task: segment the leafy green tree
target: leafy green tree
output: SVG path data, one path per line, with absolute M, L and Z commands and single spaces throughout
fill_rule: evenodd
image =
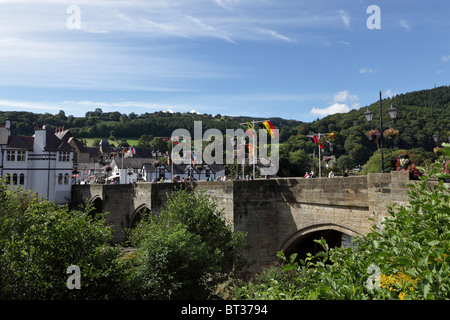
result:
M 120 298 L 125 284 L 126 264 L 122 264 L 118 259 L 121 254 L 120 250 L 107 246 L 107 241 L 111 239 L 112 233 L 111 227 L 105 225 L 104 219 L 94 220 L 88 211 L 69 211 L 68 206 L 60 206 L 50 202 L 40 200 L 36 196 L 24 191 L 13 191 L 0 180 L 0 299 L 115 299 Z M 66 269 L 73 264 L 80 268 L 80 289 L 69 290 L 67 283 L 69 276 Z
M 223 216 L 223 210 L 217 210 L 217 203 L 202 193 L 196 194 L 182 190 L 170 194 L 166 205 L 157 218 L 150 215 L 145 216 L 131 234 L 131 241 L 137 249 L 135 263 L 136 272 L 132 278 L 133 287 L 137 289 L 137 298 L 152 299 L 206 299 L 211 293 L 209 288 L 222 281 L 234 271 L 244 265 L 244 260 L 241 256 L 241 251 L 245 246 L 244 235 L 239 232 L 234 232 Z
M 346 155 L 342 155 L 336 160 L 336 164 L 337 168 L 344 172 L 345 168 L 351 169 L 354 165 L 354 161 L 353 160 L 350 156 Z M 381 173 L 381 170 L 380 171 Z
M 149 142 L 149 146 L 153 148 L 154 150 L 158 150 L 163 153 L 164 153 L 169 150 L 168 147 L 168 143 L 163 141 L 159 138 L 157 137 L 153 137 L 153 139 Z
M 145 147 L 149 147 L 153 137 L 150 135 L 144 134 L 138 139 L 137 146 Z

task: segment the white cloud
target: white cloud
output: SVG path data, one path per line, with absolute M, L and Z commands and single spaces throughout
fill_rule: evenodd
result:
M 225 9 L 229 9 L 232 6 L 236 4 L 237 4 L 238 0 L 214 0 L 215 3 L 221 7 Z
M 442 59 L 443 62 L 447 62 L 450 61 L 450 55 L 446 55 L 448 56 L 443 56 Z
M 269 35 L 275 39 L 281 40 L 287 42 L 294 43 L 297 41 L 294 39 L 292 39 L 288 37 L 278 33 L 278 32 L 271 30 L 259 28 L 254 29 L 261 33 Z
M 359 73 L 364 74 L 371 74 L 375 71 L 371 68 L 361 68 L 359 71 Z
M 312 108 L 310 112 L 311 114 L 323 117 L 329 115 L 337 113 L 344 113 L 348 112 L 352 109 L 355 109 L 360 107 L 359 103 L 357 102 L 359 99 L 357 95 L 350 94 L 348 90 L 343 90 L 335 94 L 331 103 L 328 107 L 324 108 L 315 108 L 317 107 Z
M 335 94 L 333 102 L 339 102 L 356 101 L 360 99 L 356 96 L 358 95 L 351 95 L 346 89 Z
M 408 22 L 404 20 L 400 20 L 399 22 L 401 26 L 402 27 L 407 31 L 409 32 L 411 30 L 411 26 L 409 22 L 408 24 Z
M 344 10 L 339 10 L 338 12 L 344 24 L 345 28 L 349 29 L 350 27 L 350 17 L 348 13 Z
M 389 98 L 390 98 L 394 96 L 395 94 L 391 91 L 393 90 L 389 89 L 387 91 L 386 89 L 385 96 Z
M 312 114 L 324 117 L 325 116 L 337 113 L 344 113 L 350 111 L 350 108 L 345 104 L 335 103 L 330 106 L 326 108 L 321 109 L 317 108 L 314 107 L 310 112 Z

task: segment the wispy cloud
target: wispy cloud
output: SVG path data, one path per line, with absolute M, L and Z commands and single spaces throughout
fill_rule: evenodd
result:
M 370 74 L 374 73 L 374 70 L 371 68 L 360 68 L 359 73 L 364 74 Z
M 411 30 L 411 24 L 408 22 L 402 19 L 400 20 L 399 21 L 400 26 L 406 30 L 406 31 L 410 32 Z
M 350 27 L 350 17 L 347 11 L 343 10 L 338 10 L 338 12 L 342 21 L 343 22 L 346 29 L 349 29 Z
M 448 56 L 442 56 L 442 61 L 445 62 L 446 62 L 450 61 L 450 55 L 446 55 Z
M 204 30 L 205 30 L 211 35 L 214 37 L 220 38 L 225 40 L 231 43 L 235 43 L 225 32 L 221 31 L 219 31 L 214 27 L 203 22 L 199 19 L 188 15 L 186 15 L 188 19 L 189 19 L 199 26 Z
M 213 0 L 216 4 L 225 9 L 229 9 L 230 8 L 238 3 L 238 0 Z
M 285 41 L 286 42 L 293 43 L 298 42 L 294 39 L 292 39 L 273 30 L 258 28 L 255 29 L 255 30 L 260 33 L 269 35 L 273 38 L 279 40 Z

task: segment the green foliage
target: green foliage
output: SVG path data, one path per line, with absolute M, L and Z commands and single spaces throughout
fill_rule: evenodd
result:
M 60 206 L 50 202 L 38 200 L 34 195 L 24 191 L 13 191 L 0 180 L 0 299 L 116 299 L 120 297 L 122 288 L 124 283 L 126 266 L 117 260 L 120 255 L 119 249 L 109 247 L 105 244 L 112 237 L 111 228 L 104 225 L 104 220 L 93 220 L 88 210 L 84 212 L 78 211 L 69 211 L 67 206 Z M 67 285 L 67 280 L 69 276 L 66 271 L 71 264 L 79 267 L 81 272 L 81 290 L 68 290 Z
M 209 264 L 213 262 L 213 258 L 206 244 L 201 241 L 199 236 L 188 231 L 184 225 L 178 224 L 162 227 L 156 223 L 146 226 L 146 233 L 139 243 L 134 263 L 136 264 L 132 280 L 134 291 L 130 294 L 135 294 L 134 298 L 145 299 L 190 299 L 207 296 L 208 292 L 204 282 L 208 281 Z
M 241 251 L 245 246 L 244 235 L 239 232 L 234 232 L 223 216 L 223 211 L 217 210 L 217 203 L 203 193 L 195 194 L 184 190 L 180 190 L 168 196 L 167 203 L 158 217 L 148 215 L 141 221 L 131 235 L 131 241 L 137 249 L 135 264 L 136 272 L 132 280 L 138 296 L 135 298 L 154 299 L 178 299 L 182 298 L 199 299 L 206 299 L 211 292 L 209 288 L 222 281 L 236 269 L 242 267 L 245 262 L 241 255 Z
M 384 168 L 385 172 L 395 171 L 397 170 L 396 166 L 397 160 L 401 155 L 406 154 L 409 156 L 411 163 L 425 165 L 434 161 L 437 157 L 432 153 L 419 148 L 415 148 L 408 150 L 397 150 L 385 149 L 383 153 L 384 163 Z M 377 150 L 370 158 L 364 167 L 362 172 L 363 174 L 372 173 L 381 173 L 381 151 Z
M 314 256 L 310 255 L 304 260 L 296 261 L 296 254 L 287 257 L 280 251 L 279 256 L 283 263 L 267 268 L 257 275 L 250 282 L 237 284 L 232 291 L 231 297 L 237 299 L 334 299 L 378 299 L 450 299 L 450 187 L 442 181 L 432 183 L 425 174 L 420 181 L 408 185 L 409 204 L 405 205 L 388 207 L 389 215 L 381 224 L 375 224 L 371 232 L 356 239 L 354 247 L 345 249 L 341 247 L 330 249 L 323 239 L 316 241 L 322 245 L 324 251 Z

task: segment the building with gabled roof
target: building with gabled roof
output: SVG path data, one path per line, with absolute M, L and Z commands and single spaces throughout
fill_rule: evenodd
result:
M 69 201 L 71 196 L 72 173 L 73 167 L 73 149 L 68 142 L 58 137 L 53 130 L 46 128 L 45 125 L 37 128 L 33 136 L 29 136 L 11 135 L 10 128 L 10 120 L 8 119 L 5 125 L 0 127 L 0 174 L 13 188 L 20 186 L 24 189 L 33 190 L 39 197 L 43 197 L 51 201 L 58 203 L 65 203 Z

